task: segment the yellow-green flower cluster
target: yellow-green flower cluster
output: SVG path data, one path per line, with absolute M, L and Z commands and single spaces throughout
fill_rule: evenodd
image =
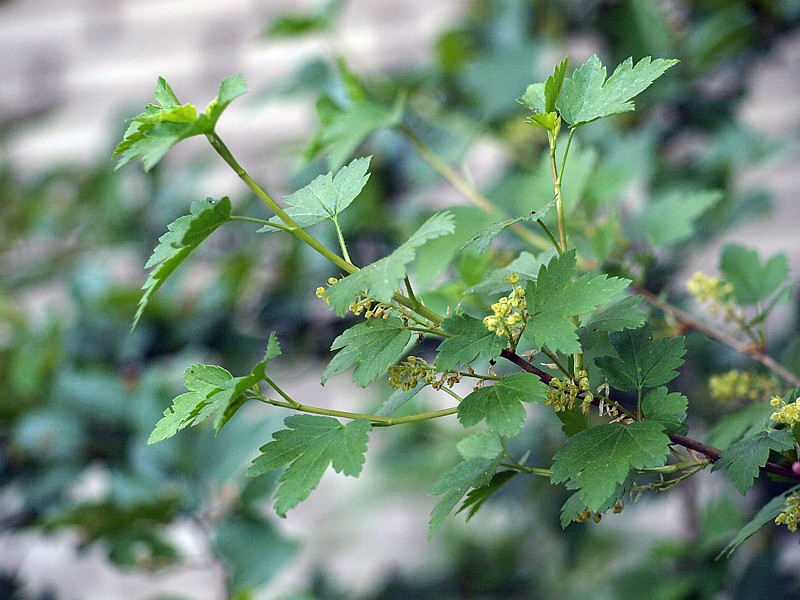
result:
M 776 390 L 776 383 L 770 376 L 739 370 L 731 370 L 722 374 L 712 375 L 709 379 L 709 389 L 711 398 L 721 402 L 740 400 L 754 401 L 773 395 Z
M 580 371 L 578 374 L 578 380 L 568 379 L 562 380 L 558 378 L 551 379 L 549 383 L 550 390 L 548 390 L 545 404 L 553 406 L 556 413 L 565 410 L 571 410 L 574 406 L 579 396 L 582 396 L 581 411 L 587 415 L 590 406 L 594 399 L 594 395 L 589 386 L 589 380 L 587 371 Z
M 775 522 L 776 525 L 786 525 L 787 529 L 792 532 L 797 531 L 798 525 L 800 522 L 800 497 L 795 493 L 793 493 L 786 498 L 784 510 L 776 517 Z
M 774 407 L 780 407 L 778 411 L 773 412 L 770 418 L 789 427 L 792 427 L 800 422 L 800 397 L 793 402 L 787 403 L 778 396 L 773 396 L 769 403 Z
M 357 316 L 363 314 L 366 319 L 380 318 L 387 319 L 392 315 L 395 310 L 393 307 L 376 301 L 370 297 L 364 295 L 360 295 L 348 306 L 348 311 Z M 327 288 L 323 287 L 318 287 L 315 292 L 317 297 L 323 299 L 327 304 L 331 301 L 326 295 Z M 327 281 L 328 288 L 340 281 L 334 277 L 330 277 Z
M 720 278 L 711 276 L 701 272 L 696 272 L 693 276 L 687 283 L 687 289 L 692 296 L 699 302 L 708 304 L 712 315 L 721 317 L 727 320 L 733 319 L 734 315 L 733 284 L 721 280 Z
M 512 291 L 507 297 L 502 297 L 495 303 L 491 305 L 493 314 L 484 318 L 483 323 L 488 330 L 496 333 L 497 337 L 506 337 L 513 341 L 518 339 L 525 326 L 527 318 L 527 307 L 524 288 L 516 284 L 520 278 L 517 273 L 513 273 L 505 279 L 512 284 Z
M 412 355 L 401 363 L 390 368 L 390 376 L 389 383 L 392 387 L 407 391 L 416 387 L 421 381 L 437 390 L 446 385 L 451 388 L 462 378 L 461 374 L 454 371 L 443 372 L 437 376 L 434 366 L 430 365 L 422 358 Z

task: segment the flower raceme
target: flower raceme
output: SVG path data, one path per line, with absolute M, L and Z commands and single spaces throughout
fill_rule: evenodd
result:
M 489 331 L 495 332 L 498 337 L 506 337 L 513 341 L 518 340 L 527 321 L 527 305 L 525 295 L 525 289 L 518 285 L 519 275 L 513 272 L 505 279 L 512 284 L 513 289 L 509 295 L 501 298 L 490 306 L 493 314 L 484 318 L 483 323 Z
M 780 408 L 777 411 L 773 412 L 770 418 L 789 427 L 792 427 L 800 422 L 800 397 L 791 403 L 787 403 L 778 396 L 774 396 L 770 401 L 770 405 Z

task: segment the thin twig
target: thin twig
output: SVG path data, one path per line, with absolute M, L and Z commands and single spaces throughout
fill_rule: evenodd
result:
M 672 443 L 694 451 L 704 455 L 712 462 L 716 462 L 721 456 L 723 451 L 717 448 L 678 434 L 668 434 Z M 505 349 L 501 353 L 501 357 L 515 364 L 525 371 L 536 375 L 545 383 L 549 384 L 553 377 L 540 369 L 515 353 Z M 792 479 L 800 479 L 800 475 L 796 474 L 789 468 L 773 463 L 768 462 L 761 470 Z
M 778 375 L 793 387 L 800 386 L 800 379 L 793 373 L 770 356 L 764 353 L 762 349 L 748 344 L 718 329 L 701 321 L 690 314 L 678 308 L 651 292 L 640 288 L 631 288 L 634 293 L 641 294 L 648 302 L 672 316 L 685 326 L 704 334 L 710 338 L 722 343 L 760 363 Z

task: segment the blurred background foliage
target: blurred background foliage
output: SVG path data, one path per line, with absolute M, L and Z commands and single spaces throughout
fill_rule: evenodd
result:
M 189 521 L 207 536 L 210 561 L 224 572 L 224 587 L 237 598 L 248 598 L 290 564 L 299 546 L 266 511 L 274 482 L 268 477 L 244 479 L 247 462 L 285 416 L 262 410 L 232 421 L 216 439 L 209 430 L 195 430 L 149 448 L 145 440 L 172 397 L 181 392 L 181 371 L 193 361 L 213 361 L 236 373 L 249 372 L 273 329 L 279 333 L 287 365 L 324 358 L 333 337 L 347 326 L 320 307 L 312 290 L 332 274 L 324 263 L 287 239 L 246 235 L 234 228 L 222 230 L 155 297 L 134 334 L 128 333 L 144 276 L 141 267 L 168 223 L 188 211 L 189 202 L 204 193 L 193 182 L 206 163 L 192 164 L 182 173 L 165 173 L 169 162 L 147 175 L 105 163 L 87 171 L 60 167 L 34 179 L 18 177 L 10 164 L 0 170 L 0 444 L 0 532 L 72 530 L 81 545 L 98 544 L 119 568 L 138 570 L 181 569 L 193 560 L 171 536 L 174 524 Z M 683 62 L 637 101 L 637 111 L 587 128 L 571 159 L 566 196 L 586 199 L 570 217 L 571 227 L 586 230 L 590 253 L 608 270 L 632 274 L 640 286 L 657 294 L 672 284 L 688 258 L 726 229 L 770 208 L 766 192 L 735 185 L 737 174 L 787 147 L 743 126 L 735 116 L 758 60 L 799 27 L 800 3 L 796 0 L 616 0 L 472 0 L 463 20 L 440 35 L 432 61 L 404 71 L 363 76 L 370 96 L 390 106 L 398 95 L 406 95 L 405 124 L 452 165 L 477 156 L 492 173 L 486 195 L 511 215 L 530 211 L 529 200 L 549 194 L 542 136 L 523 123 L 525 109 L 515 102 L 530 82 L 543 80 L 566 50 L 576 55 L 573 66 L 595 51 L 607 65 L 642 56 L 677 57 Z M 719 480 L 709 500 L 692 481 L 675 491 L 677 535 L 652 539 L 616 516 L 613 526 L 573 525 L 562 533 L 557 520 L 566 491 L 517 477 L 490 504 L 498 524 L 449 525 L 440 534 L 447 557 L 419 575 L 386 573 L 368 594 L 372 598 L 641 598 L 644 593 L 655 599 L 797 597 L 799 579 L 783 570 L 781 532 L 768 530 L 729 561 L 713 560 L 749 512 L 736 492 Z M 343 224 L 357 264 L 375 260 L 397 244 L 437 197 L 456 205 L 464 240 L 488 218 L 457 195 L 442 191 L 441 180 L 401 134 L 384 130 L 363 142 L 352 132 L 355 152 L 373 155 L 371 181 Z M 455 431 L 428 424 L 383 432 L 381 450 L 368 466 L 391 474 L 386 496 L 409 488 L 421 496 L 454 459 Z M 254 90 L 266 112 L 275 99 L 319 94 L 320 120 L 345 106 L 355 89 L 332 55 L 319 55 L 273 90 Z M 709 374 L 741 366 L 743 359 L 690 334 L 690 353 L 679 384 L 707 426 L 736 407 L 711 403 L 706 384 Z M 647 205 L 675 188 L 723 190 L 724 196 L 702 219 L 693 237 Z M 291 14 L 265 26 L 265 38 L 315 36 L 335 32 L 342 2 L 327 1 L 315 13 Z M 454 261 L 461 279 L 429 294 L 431 304 L 452 302 L 486 273 L 490 260 L 469 250 Z M 301 139 L 285 150 L 299 157 L 293 188 L 330 169 L 316 146 Z M 557 426 L 534 423 L 514 442 L 546 462 L 552 455 Z M 352 598 L 354 592 L 320 571 L 307 581 L 307 598 Z M 438 255 L 457 252 L 460 240 L 421 251 L 415 278 L 430 283 Z M 797 371 L 796 344 L 787 323 L 769 349 Z M 28 598 L 17 572 L 0 574 L 0 597 Z M 603 206 L 621 195 L 632 198 L 625 221 Z M 239 213 L 260 216 L 259 205 L 236 190 Z M 635 518 L 660 520 L 664 505 L 657 502 Z M 647 238 L 666 236 L 667 248 L 653 257 Z M 55 313 L 38 308 L 55 296 L 63 309 Z M 767 497 L 771 483 L 761 481 L 751 495 Z M 630 247 L 623 257 L 613 250 L 621 237 Z M 379 406 L 380 390 L 369 401 Z

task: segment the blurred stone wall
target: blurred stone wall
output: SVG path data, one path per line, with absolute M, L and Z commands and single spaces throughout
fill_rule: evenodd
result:
M 339 26 L 334 33 L 305 41 L 267 39 L 262 33 L 278 14 L 314 10 L 319 3 L 313 0 L 228 0 L 221 2 L 190 0 L 0 0 L 0 157 L 26 171 L 41 172 L 59 164 L 89 163 L 106 159 L 124 130 L 124 119 L 139 112 L 150 99 L 158 76 L 165 76 L 181 99 L 202 106 L 215 96 L 220 79 L 233 73 L 244 73 L 252 92 L 266 92 L 312 54 L 342 52 L 361 70 L 393 70 L 427 59 L 436 34 L 458 18 L 468 4 L 458 0 L 352 0 L 347 3 Z M 241 159 L 262 165 L 281 160 L 267 151 L 285 142 L 304 138 L 314 125 L 312 98 L 305 102 L 272 103 L 268 109 L 253 100 L 237 103 L 237 109 L 226 114 L 220 125 Z

